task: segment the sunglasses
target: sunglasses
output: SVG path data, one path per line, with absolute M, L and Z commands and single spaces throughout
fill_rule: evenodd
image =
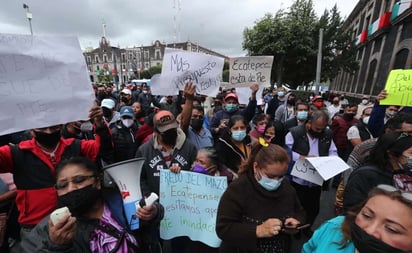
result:
M 71 180 L 65 181 L 57 182 L 54 186 L 56 190 L 61 190 L 67 188 L 70 182 L 76 185 L 80 185 L 90 178 L 95 178 L 98 176 L 94 175 L 80 175 L 76 176 L 73 176 Z
M 377 186 L 377 188 L 386 192 L 399 192 L 403 198 L 409 201 L 412 201 L 412 193 L 408 192 L 405 192 L 398 189 L 390 185 L 381 184 Z

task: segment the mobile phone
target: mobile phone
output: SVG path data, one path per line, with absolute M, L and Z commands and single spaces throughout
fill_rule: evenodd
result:
M 286 234 L 292 234 L 290 235 L 296 234 L 301 230 L 305 228 L 310 227 L 310 224 L 305 224 L 300 226 L 294 227 L 288 227 L 287 223 L 281 231 Z
M 57 209 L 50 214 L 50 218 L 53 224 L 54 225 L 55 225 L 60 222 L 61 219 L 68 214 L 70 214 L 68 207 L 64 207 Z

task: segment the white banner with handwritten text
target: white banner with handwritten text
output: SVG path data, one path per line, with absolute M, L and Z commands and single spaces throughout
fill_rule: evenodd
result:
M 171 48 L 165 48 L 165 52 L 163 60 L 161 76 L 170 82 L 172 86 L 179 90 L 183 90 L 186 83 L 190 81 L 196 85 L 196 93 L 214 97 L 218 94 L 224 65 L 224 59 L 219 57 L 205 54 L 173 49 Z
M 322 185 L 324 180 L 327 180 L 344 171 L 351 167 L 345 163 L 340 157 L 336 156 L 328 156 L 326 157 L 311 157 L 300 159 L 296 161 L 292 170 L 291 175 L 305 180 L 318 185 Z
M 0 34 L 0 135 L 11 133 L 27 129 L 43 127 L 64 123 L 81 119 L 87 119 L 88 113 L 94 99 L 94 95 L 88 75 L 85 61 L 77 37 L 67 36 L 41 36 Z
M 257 83 L 261 86 L 265 87 L 270 86 L 271 72 L 273 61 L 273 56 L 250 56 L 248 57 L 242 57 L 230 58 L 229 84 L 229 88 L 233 88 L 249 86 L 250 84 Z

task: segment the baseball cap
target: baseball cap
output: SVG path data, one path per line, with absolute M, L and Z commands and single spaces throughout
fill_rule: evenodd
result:
M 323 97 L 318 95 L 314 97 L 313 100 L 314 101 L 318 100 L 319 99 L 323 100 Z
M 236 100 L 237 101 L 238 101 L 238 97 L 237 94 L 233 93 L 228 93 L 225 97 L 224 99 L 226 100 L 230 98 L 232 98 Z
M 132 95 L 132 93 L 130 89 L 129 89 L 126 88 L 122 90 L 121 93 L 128 95 Z
M 120 117 L 126 116 L 131 117 L 133 117 L 134 116 L 133 109 L 131 106 L 123 106 L 120 110 Z
M 104 107 L 109 109 L 113 109 L 115 106 L 115 102 L 111 99 L 103 99 L 101 102 L 101 107 Z
M 174 116 L 170 111 L 162 110 L 157 113 L 156 114 L 153 119 L 154 127 L 156 129 L 160 132 L 162 133 L 170 129 L 177 128 L 178 126 L 178 124 Z

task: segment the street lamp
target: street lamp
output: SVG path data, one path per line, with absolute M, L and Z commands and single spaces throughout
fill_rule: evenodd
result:
M 26 11 L 26 16 L 29 22 L 30 30 L 32 37 L 33 35 L 32 25 L 31 22 L 32 18 L 32 14 L 29 9 L 29 6 L 27 4 L 23 3 L 23 7 Z

